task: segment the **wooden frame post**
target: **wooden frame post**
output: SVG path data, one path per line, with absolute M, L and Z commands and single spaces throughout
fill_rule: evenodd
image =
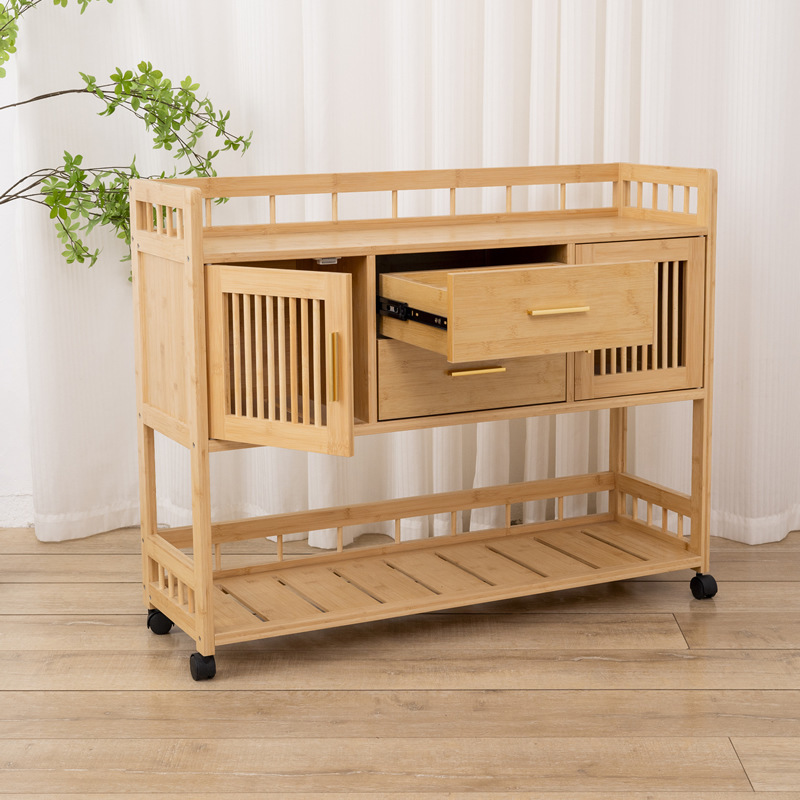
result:
M 617 476 L 627 471 L 627 439 L 628 407 L 610 408 L 609 437 L 609 471 L 614 473 L 616 483 Z M 625 514 L 625 505 L 624 493 L 615 487 L 609 494 L 609 510 L 618 519 Z
M 200 190 L 187 189 L 184 220 L 185 232 L 186 261 L 184 265 L 184 338 L 186 345 L 186 388 L 190 454 L 193 540 L 193 557 L 195 565 L 195 582 L 196 643 L 199 652 L 205 656 L 214 655 L 213 574 L 213 562 L 211 521 L 209 443 L 208 402 L 206 360 L 205 290 L 203 256 L 203 214 Z

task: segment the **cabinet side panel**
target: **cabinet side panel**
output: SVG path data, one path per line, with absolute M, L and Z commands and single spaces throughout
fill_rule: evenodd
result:
M 184 282 L 183 267 L 181 263 L 146 253 L 139 253 L 139 289 L 143 359 L 142 363 L 143 403 L 182 423 L 187 423 L 186 382 L 186 346 L 184 328 Z

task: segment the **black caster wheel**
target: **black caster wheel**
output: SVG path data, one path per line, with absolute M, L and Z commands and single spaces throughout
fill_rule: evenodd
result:
M 717 584 L 712 575 L 708 574 L 697 573 L 690 581 L 690 588 L 694 597 L 699 600 L 711 598 L 715 596 L 718 590 Z
M 196 652 L 190 656 L 190 669 L 193 680 L 198 681 L 212 679 L 216 673 L 215 656 L 202 656 L 200 653 Z
M 164 635 L 169 633 L 174 623 L 162 612 L 157 609 L 149 609 L 147 619 L 147 626 L 155 635 Z

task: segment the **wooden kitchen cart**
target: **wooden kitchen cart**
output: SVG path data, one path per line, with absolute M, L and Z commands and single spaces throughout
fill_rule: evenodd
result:
M 690 589 L 699 600 L 717 592 L 709 568 L 709 488 L 716 174 L 710 170 L 617 164 L 131 182 L 132 245 L 135 310 L 144 597 L 151 631 L 166 634 L 175 623 L 197 642 L 189 663 L 195 680 L 214 676 L 216 646 L 688 568 L 696 570 Z M 610 408 L 609 469 L 591 474 L 230 521 L 211 522 L 210 454 L 247 446 L 271 446 L 350 456 L 357 435 Z M 692 403 L 691 492 L 687 495 L 636 476 L 627 467 L 627 408 L 679 400 Z M 157 529 L 154 435 L 156 431 L 186 447 L 191 461 L 192 526 Z M 245 568 L 224 565 L 227 544 L 268 536 L 277 539 L 277 557 Z M 337 529 L 339 548 L 300 558 L 284 558 L 283 537 L 322 529 Z M 451 535 L 410 542 L 400 541 L 401 519 L 448 513 Z M 388 524 L 395 541 L 367 548 L 343 548 L 346 527 Z M 496 530 L 462 531 L 464 511 L 490 506 L 504 508 L 504 524 Z M 545 500 L 548 511 L 540 522 L 520 524 L 517 504 Z M 564 498 L 588 496 L 589 515 L 569 517 Z M 355 197 L 376 211 L 370 219 L 347 219 Z M 323 207 L 325 221 L 291 222 L 287 217 Z

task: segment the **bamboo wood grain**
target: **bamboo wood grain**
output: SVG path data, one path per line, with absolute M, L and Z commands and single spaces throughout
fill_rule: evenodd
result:
M 323 253 L 338 257 L 417 252 L 450 251 L 456 249 L 499 248 L 523 246 L 561 245 L 572 242 L 648 240 L 702 236 L 707 233 L 707 227 L 695 225 L 677 225 L 661 221 L 626 219 L 592 212 L 572 215 L 565 219 L 562 212 L 528 220 L 469 220 L 458 216 L 455 223 L 394 226 L 389 230 L 378 224 L 347 224 L 341 221 L 335 230 L 290 230 L 281 234 L 257 227 L 229 231 L 223 236 L 206 236 L 204 245 L 206 263 L 230 263 L 299 258 L 314 258 Z
M 140 426 L 144 507 L 156 508 L 151 460 L 153 423 L 190 448 L 193 528 L 163 537 L 193 547 L 192 560 L 155 537 L 153 512 L 145 525 L 143 562 L 147 601 L 173 613 L 204 654 L 212 653 L 215 645 L 437 609 L 451 615 L 468 604 L 508 598 L 678 570 L 708 568 L 710 415 L 711 338 L 703 327 L 713 321 L 713 240 L 715 228 L 716 172 L 618 164 L 522 169 L 467 170 L 189 181 L 159 192 L 154 183 L 131 185 L 134 241 L 146 273 L 138 288 L 150 304 L 137 312 L 143 322 L 139 412 L 156 409 Z M 532 526 L 511 526 L 511 500 L 495 491 L 507 523 L 498 531 L 448 537 L 448 547 L 432 542 L 379 546 L 366 555 L 343 548 L 344 526 L 394 520 L 396 530 L 404 511 L 451 514 L 482 505 L 466 494 L 456 506 L 438 505 L 447 496 L 351 507 L 211 526 L 210 516 L 209 450 L 263 443 L 343 455 L 352 455 L 356 414 L 359 435 L 445 424 L 664 401 L 693 399 L 692 499 L 676 494 L 624 474 L 622 413 L 613 416 L 610 482 L 611 512 L 581 520 L 564 520 L 566 491 L 550 495 L 558 520 Z M 547 345 L 539 330 L 537 349 L 502 351 L 503 346 L 518 346 L 518 332 L 504 329 L 506 313 L 484 301 L 489 295 L 514 304 L 523 287 L 503 284 L 517 269 L 493 271 L 490 286 L 469 269 L 448 275 L 446 290 L 447 335 L 428 333 L 414 343 L 447 355 L 449 361 L 567 351 L 564 402 L 535 402 L 510 408 L 438 414 L 436 403 L 421 408 L 419 417 L 378 423 L 378 372 L 375 316 L 370 309 L 377 255 L 516 247 L 558 248 L 572 265 L 552 267 L 561 277 L 537 287 L 539 294 L 559 287 L 562 297 L 546 297 L 546 325 L 570 324 Z M 656 252 L 638 257 L 661 265 L 658 285 L 651 267 L 649 296 L 641 296 L 633 314 L 615 309 L 590 325 L 610 340 L 580 339 L 580 320 L 616 291 L 607 281 L 592 303 L 574 295 L 588 280 L 569 281 L 585 272 L 610 277 L 608 263 L 600 270 L 582 261 L 591 249 L 639 246 Z M 281 561 L 287 524 L 302 532 L 325 520 L 336 529 L 340 553 L 298 563 L 246 563 L 212 574 L 212 543 L 277 533 L 277 557 Z M 224 195 L 269 197 L 270 225 L 212 228 L 211 202 L 222 189 Z M 322 193 L 331 197 L 330 222 L 277 224 L 275 197 L 295 193 Z M 391 193 L 392 220 L 338 221 L 338 194 L 355 191 Z M 443 218 L 399 219 L 398 193 L 407 189 L 448 188 L 451 214 Z M 506 189 L 506 213 L 459 215 L 456 190 L 475 187 Z M 551 185 L 559 194 L 559 212 L 512 213 L 513 186 Z M 567 210 L 573 183 L 612 183 L 614 207 Z M 612 521 L 624 490 L 641 493 L 648 519 Z M 670 534 L 666 512 L 657 532 L 658 504 L 692 520 L 690 544 Z M 273 393 L 262 368 L 261 297 L 267 298 L 267 349 L 275 368 Z M 271 594 L 278 591 L 310 605 L 291 620 Z M 617 323 L 642 316 L 651 330 L 626 340 Z M 315 338 L 313 371 L 307 364 L 308 301 Z M 345 257 L 327 273 L 315 271 L 310 258 Z M 598 476 L 582 476 L 568 486 L 596 492 Z M 582 350 L 604 350 L 600 377 Z M 628 271 L 616 281 L 628 302 L 633 278 Z M 315 382 L 315 425 L 309 425 L 311 371 Z M 383 582 L 369 578 L 377 558 L 384 567 Z M 413 597 L 402 597 L 403 575 L 414 583 Z M 512 541 L 519 551 L 517 559 L 497 548 Z M 546 548 L 550 558 L 533 565 L 534 550 Z M 675 210 L 675 185 L 682 188 L 683 211 Z M 206 261 L 228 262 L 208 267 L 216 276 L 203 281 Z M 576 306 L 587 309 L 580 314 L 552 314 Z M 684 259 L 676 255 L 690 238 L 690 255 Z M 171 378 L 185 394 L 172 396 Z M 569 571 L 559 556 L 581 566 Z M 629 257 L 614 266 L 631 270 Z M 553 487 L 544 480 L 533 493 Z M 215 397 L 209 402 L 206 378 Z
M 484 362 L 468 362 L 458 365 L 463 370 L 473 370 L 487 367 L 502 368 L 505 372 L 488 375 L 464 375 L 462 380 L 455 380 L 451 375 L 452 367 L 443 356 L 397 340 L 381 339 L 378 343 L 378 399 L 380 419 L 392 419 L 485 409 L 495 405 L 512 406 L 564 400 L 566 396 L 566 373 L 565 354 L 560 354 Z
M 620 164 L 587 164 L 544 167 L 483 168 L 475 169 L 319 174 L 288 175 L 272 177 L 171 179 L 160 182 L 156 186 L 185 187 L 199 188 L 203 197 L 231 197 L 350 192 L 411 190 L 442 188 L 470 188 L 496 186 L 543 185 L 556 183 L 607 182 L 617 180 L 620 174 Z M 137 198 L 161 197 L 160 193 L 148 193 L 152 184 L 136 182 Z M 677 174 L 693 181 L 698 171 L 685 170 Z
M 486 487 L 414 497 L 297 512 L 218 523 L 213 526 L 214 543 L 265 536 L 321 530 L 338 525 L 343 520 L 352 525 L 364 525 L 399 517 L 405 518 L 439 513 L 448 508 L 469 509 L 551 498 L 560 495 L 584 494 L 609 490 L 614 486 L 612 473 L 605 472 L 490 487 Z M 180 527 L 160 532 L 175 547 L 186 547 L 190 542 L 190 527 Z M 425 539 L 419 545 L 425 546 Z

